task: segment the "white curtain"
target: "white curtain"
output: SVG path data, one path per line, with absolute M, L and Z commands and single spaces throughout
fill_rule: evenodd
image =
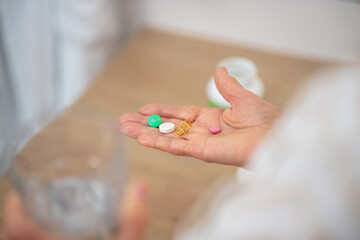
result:
M 59 110 L 71 104 L 77 99 L 120 46 L 136 29 L 139 23 L 137 16 L 137 1 L 120 0 L 0 0 L 0 7 L 0 157 L 3 152 L 9 139 L 17 128 L 44 110 Z M 5 160 L 2 156 L 0 163 L 0 177 L 6 167 Z

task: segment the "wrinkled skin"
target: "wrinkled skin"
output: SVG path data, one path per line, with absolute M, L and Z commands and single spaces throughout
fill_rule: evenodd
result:
M 265 101 L 253 93 L 242 88 L 238 81 L 229 75 L 224 67 L 217 68 L 214 76 L 216 85 L 223 97 L 230 103 L 232 107 L 225 110 L 220 108 L 203 108 L 195 106 L 183 106 L 152 104 L 147 105 L 141 108 L 139 113 L 129 113 L 122 115 L 119 119 L 120 126 L 122 133 L 137 140 L 139 144 L 161 150 L 176 155 L 191 156 L 209 162 L 229 165 L 242 166 L 246 163 L 250 155 L 259 142 L 267 133 L 272 126 L 274 122 L 281 114 L 281 109 Z M 148 127 L 147 121 L 148 117 L 153 114 L 157 114 L 161 116 L 164 122 L 173 122 L 177 127 L 182 120 L 187 120 L 191 122 L 192 126 L 189 132 L 183 136 L 178 137 L 175 132 L 168 134 L 161 134 L 157 128 Z M 209 132 L 209 126 L 218 125 L 221 127 L 221 133 L 214 135 Z

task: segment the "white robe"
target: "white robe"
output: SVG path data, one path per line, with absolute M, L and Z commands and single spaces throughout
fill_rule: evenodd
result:
M 302 90 L 284 112 L 284 114 L 270 133 L 253 154 L 247 166 L 253 173 L 243 178 L 239 175 L 239 181 L 223 185 L 223 189 L 209 200 L 209 195 L 198 202 L 188 219 L 178 229 L 175 240 L 224 240 L 247 239 L 360 239 L 360 68 L 355 66 L 322 72 L 316 75 Z

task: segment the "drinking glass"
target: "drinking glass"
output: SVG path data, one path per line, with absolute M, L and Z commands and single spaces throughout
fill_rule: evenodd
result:
M 34 221 L 44 229 L 55 235 L 70 239 L 109 239 L 116 223 L 117 208 L 121 201 L 126 178 L 125 155 L 123 141 L 119 132 L 117 122 L 106 114 L 89 108 L 77 108 L 68 109 L 57 115 L 49 112 L 41 115 L 28 124 L 17 136 L 8 148 L 7 157 L 12 159 L 9 175 L 14 187 L 20 195 L 28 213 Z

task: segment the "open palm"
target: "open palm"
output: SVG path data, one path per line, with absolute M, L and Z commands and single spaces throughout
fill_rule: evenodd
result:
M 139 113 L 128 113 L 121 116 L 119 120 L 121 131 L 129 137 L 136 138 L 139 144 L 171 153 L 177 155 L 185 155 L 194 157 L 205 161 L 210 162 L 240 166 L 244 164 L 258 143 L 271 127 L 275 119 L 279 118 L 281 111 L 279 108 L 268 103 L 249 91 L 243 89 L 236 79 L 229 76 L 225 68 L 220 67 L 216 69 L 215 76 L 215 82 L 222 96 L 233 106 L 225 110 L 220 108 L 203 108 L 195 106 L 182 106 L 151 104 L 145 106 L 140 109 Z M 161 134 L 157 128 L 148 127 L 147 120 L 151 114 L 159 114 L 162 118 L 163 122 L 173 122 L 177 127 L 183 119 L 191 122 L 191 128 L 188 133 L 179 138 L 175 132 L 168 134 Z M 212 125 L 217 125 L 221 127 L 221 132 L 218 134 L 210 134 L 209 129 Z

